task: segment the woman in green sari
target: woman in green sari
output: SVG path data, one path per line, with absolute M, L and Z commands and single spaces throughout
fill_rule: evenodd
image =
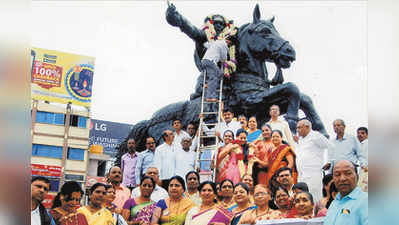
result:
M 151 216 L 155 207 L 155 202 L 151 201 L 150 197 L 156 185 L 154 179 L 145 175 L 141 180 L 140 187 L 140 197 L 132 198 L 126 201 L 124 205 L 122 215 L 129 225 L 135 225 L 150 224 Z

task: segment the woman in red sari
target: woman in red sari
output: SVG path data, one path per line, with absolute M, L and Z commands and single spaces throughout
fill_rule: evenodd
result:
M 86 218 L 83 214 L 77 213 L 76 209 L 80 207 L 80 203 L 82 195 L 83 195 L 83 191 L 78 183 L 74 181 L 68 181 L 61 187 L 61 191 L 57 195 L 54 200 L 50 213 L 54 219 L 55 223 L 58 225 L 88 225 Z
M 268 181 L 266 180 L 268 169 L 268 164 L 269 164 L 267 156 L 268 152 L 274 147 L 274 145 L 271 140 L 271 134 L 272 130 L 270 126 L 271 125 L 265 124 L 262 128 L 262 138 L 255 141 L 254 143 L 256 147 L 254 154 L 255 155 L 254 160 L 254 162 L 252 172 L 252 176 L 255 185 L 260 184 L 268 185 Z
M 268 161 L 268 170 L 266 180 L 268 185 L 270 178 L 274 175 L 277 170 L 283 167 L 287 167 L 291 169 L 294 182 L 296 185 L 298 175 L 296 163 L 296 155 L 292 148 L 288 145 L 282 142 L 282 132 L 278 130 L 272 130 L 272 136 L 271 140 L 274 145 L 274 147 L 268 151 L 267 155 Z
M 218 149 L 217 160 L 216 166 L 217 172 L 216 182 L 220 183 L 221 182 L 226 179 L 232 180 L 234 184 L 240 182 L 240 172 L 238 167 L 237 150 L 241 150 L 238 144 L 233 144 L 234 135 L 232 131 L 226 130 L 224 133 L 224 145 Z

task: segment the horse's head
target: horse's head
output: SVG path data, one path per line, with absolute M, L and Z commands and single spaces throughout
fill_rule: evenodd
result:
M 267 20 L 260 20 L 260 12 L 258 4 L 257 4 L 254 10 L 253 17 L 253 22 L 245 25 L 240 28 L 239 36 L 241 47 L 255 58 L 261 61 L 265 61 L 274 62 L 278 66 L 282 68 L 288 68 L 295 59 L 296 54 L 294 49 L 287 41 L 282 38 L 276 29 L 273 24 L 274 18 Z

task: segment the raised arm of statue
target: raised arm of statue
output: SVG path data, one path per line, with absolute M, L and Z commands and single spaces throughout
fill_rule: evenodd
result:
M 203 30 L 199 29 L 193 25 L 177 11 L 175 6 L 172 4 L 168 3 L 168 7 L 166 11 L 166 19 L 169 24 L 173 26 L 179 27 L 181 31 L 188 35 L 188 36 L 196 42 L 206 42 L 207 40 L 205 32 Z

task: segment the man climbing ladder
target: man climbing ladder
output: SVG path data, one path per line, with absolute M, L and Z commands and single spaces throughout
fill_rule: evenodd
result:
M 223 63 L 227 60 L 227 56 L 228 50 L 232 43 L 228 36 L 225 40 L 218 40 L 212 41 L 205 43 L 205 47 L 207 47 L 207 50 L 201 61 L 203 69 L 206 73 L 207 79 L 207 86 L 205 96 L 207 102 L 217 102 L 217 94 L 216 90 L 221 78 L 223 77 L 224 72 L 217 67 L 219 62 Z
M 220 126 L 220 119 L 222 104 L 223 76 L 227 74 L 223 72 L 223 70 L 218 68 L 218 63 L 221 62 L 222 66 L 229 67 L 223 63 L 227 60 L 227 55 L 228 49 L 232 42 L 226 36 L 226 40 L 219 40 L 211 41 L 206 43 L 207 50 L 201 62 L 202 62 L 204 76 L 203 89 L 203 94 L 202 99 L 199 132 L 200 141 L 198 142 L 197 161 L 197 167 L 200 171 L 200 175 L 207 180 L 215 180 L 215 163 L 217 162 L 212 161 L 213 155 L 217 153 L 218 143 L 218 138 L 215 132 Z M 216 123 L 212 123 L 208 124 L 204 122 L 204 115 L 216 115 Z M 203 104 L 211 104 L 218 102 L 218 107 L 214 107 L 210 106 L 205 108 Z M 211 145 L 206 145 L 205 139 L 214 139 Z M 208 126 L 214 126 L 213 131 L 209 132 Z M 211 109 L 216 109 L 213 111 L 209 109 L 208 112 L 204 112 L 204 108 Z M 217 87 L 219 84 L 219 93 L 217 93 Z M 206 135 L 201 131 L 206 130 Z

